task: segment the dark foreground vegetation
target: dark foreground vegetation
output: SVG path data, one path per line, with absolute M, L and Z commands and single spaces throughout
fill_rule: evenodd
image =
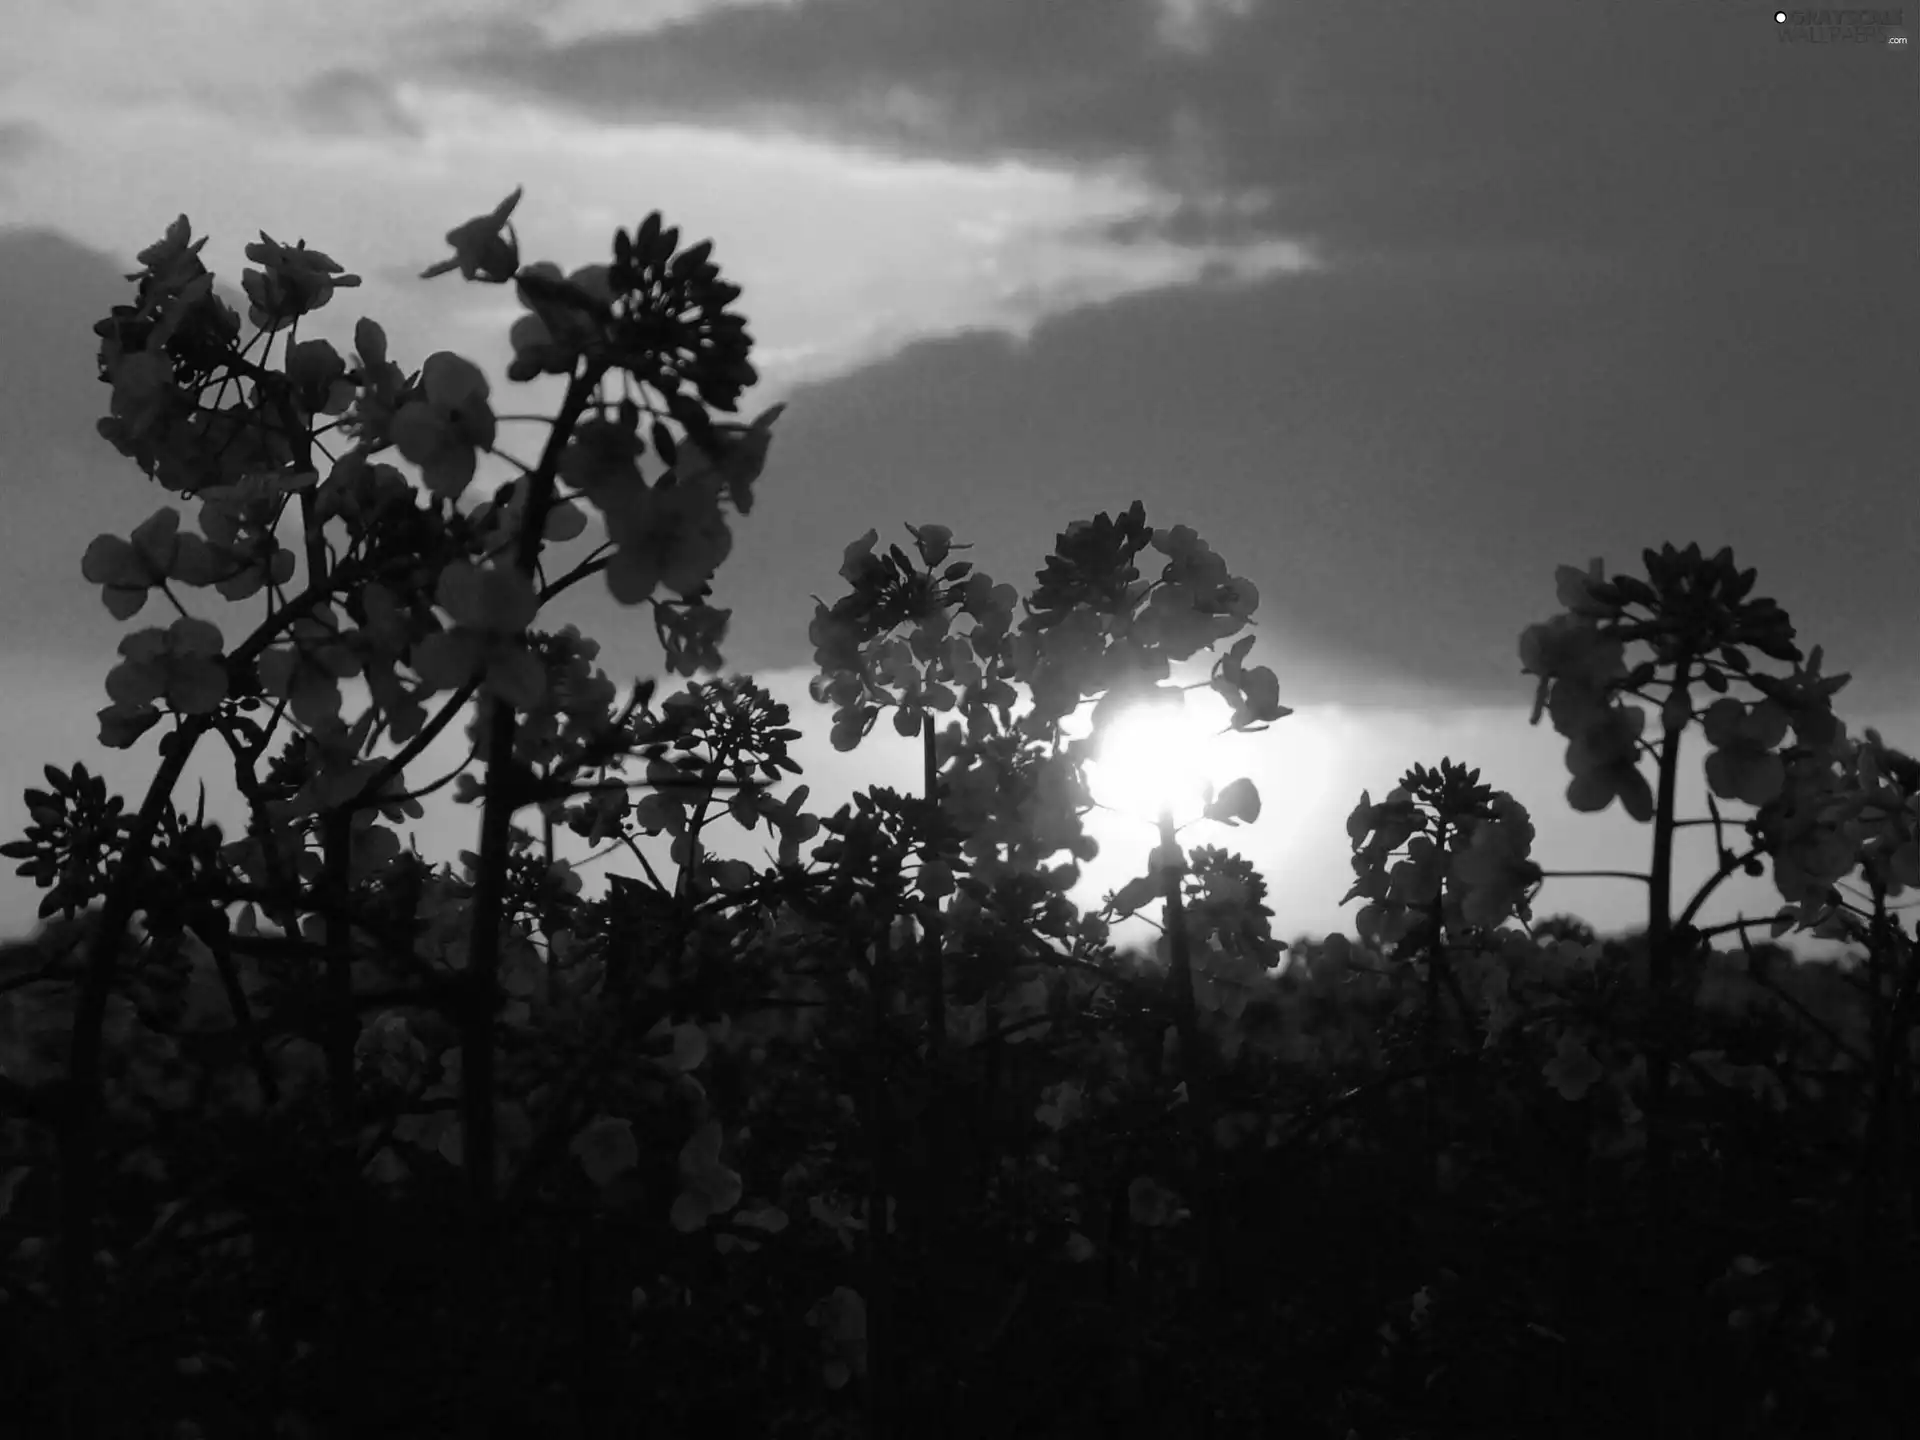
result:
M 698 1073 L 750 1130 L 733 1157 L 746 1193 L 790 1218 L 780 1229 L 741 1223 L 748 1207 L 690 1234 L 662 1225 L 680 1136 L 641 1140 L 625 1200 L 611 1205 L 578 1178 L 530 1198 L 497 1241 L 498 1272 L 479 1288 L 462 1270 L 457 1171 L 425 1141 L 347 1175 L 318 1088 L 264 1103 L 233 1031 L 212 1030 L 191 1063 L 109 1062 L 115 1156 L 101 1199 L 114 1435 L 437 1435 L 456 1433 L 476 1331 L 491 1327 L 501 1435 L 594 1435 L 1441 1436 L 1901 1436 L 1920 1385 L 1914 1151 L 1874 1127 L 1867 976 L 1766 945 L 1708 955 L 1694 972 L 1688 1052 L 1675 1090 L 1670 1212 L 1656 1227 L 1633 1053 L 1640 939 L 1593 941 L 1576 922 L 1552 921 L 1529 943 L 1455 962 L 1465 1013 L 1448 1001 L 1431 1036 L 1417 970 L 1361 946 L 1297 943 L 1270 993 L 1246 1003 L 1216 1079 L 1213 1163 L 1201 1168 L 1179 1112 L 1149 1103 L 1157 1022 L 1113 983 L 1087 1013 L 959 1046 L 943 1084 L 907 1043 L 885 1054 L 835 1049 L 829 1027 L 769 1029 L 707 1055 Z M 59 1202 L 45 1131 L 20 1117 L 6 1122 L 0 1362 L 9 1436 L 58 1435 L 62 1355 L 47 1261 Z M 82 916 L 5 950 L 6 1074 L 27 1069 Z M 132 1009 L 178 1013 L 193 968 L 148 951 L 124 988 Z M 392 1101 L 435 1071 L 362 1046 L 363 1076 Z M 884 1246 L 866 1232 L 862 1200 L 878 1155 L 896 1211 Z M 1483 996 L 1499 971 L 1525 1015 L 1488 1038 Z M 283 1073 L 297 1070 L 299 1040 L 260 1039 Z M 1155 965 L 1136 954 L 1115 967 L 1149 993 Z M 1551 1038 L 1578 1029 L 1594 1067 Z M 445 1048 L 424 1019 L 425 1054 Z

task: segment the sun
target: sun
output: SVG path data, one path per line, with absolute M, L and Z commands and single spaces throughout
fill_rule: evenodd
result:
M 1177 824 L 1186 824 L 1202 815 L 1209 782 L 1217 789 L 1233 779 L 1234 743 L 1247 737 L 1221 734 L 1233 712 L 1216 693 L 1205 689 L 1186 692 L 1167 691 L 1168 698 L 1131 705 L 1104 728 L 1085 774 L 1097 802 L 1119 814 L 1150 823 L 1169 810 Z
M 1133 704 L 1115 717 L 1084 764 L 1084 774 L 1097 808 L 1083 815 L 1084 833 L 1100 847 L 1070 894 L 1077 905 L 1097 910 L 1107 894 L 1141 875 L 1163 804 L 1169 807 L 1184 844 L 1212 844 L 1246 855 L 1271 882 L 1302 869 L 1325 865 L 1330 841 L 1345 842 L 1343 784 L 1352 778 L 1350 726 L 1341 717 L 1300 710 L 1253 734 L 1230 731 L 1231 705 L 1205 686 L 1182 692 L 1180 703 Z M 1184 828 L 1203 817 L 1205 785 L 1220 789 L 1241 776 L 1255 783 L 1262 804 L 1257 820 L 1233 828 L 1205 825 L 1190 833 Z M 1083 740 L 1089 735 L 1094 702 L 1088 702 L 1061 724 L 1066 739 Z M 1124 929 L 1139 922 L 1123 919 L 1115 933 L 1127 941 L 1147 938 Z
M 1104 728 L 1084 771 L 1094 800 L 1104 809 L 1089 817 L 1090 826 L 1106 817 L 1129 833 L 1155 822 L 1166 809 L 1181 828 L 1202 817 L 1209 783 L 1216 793 L 1240 777 L 1254 781 L 1261 800 L 1261 816 L 1254 824 L 1272 844 L 1289 851 L 1316 826 L 1327 825 L 1341 768 L 1340 726 L 1298 711 L 1260 731 L 1238 733 L 1228 728 L 1233 708 L 1211 689 L 1199 688 L 1183 692 L 1167 691 L 1168 699 L 1131 705 Z M 1083 738 L 1091 727 L 1091 703 L 1062 728 L 1072 738 Z

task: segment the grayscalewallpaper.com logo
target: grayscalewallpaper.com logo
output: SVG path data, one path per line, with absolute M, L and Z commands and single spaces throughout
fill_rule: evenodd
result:
M 1779 9 L 1773 15 L 1780 43 L 1812 45 L 1869 45 L 1906 47 L 1908 40 L 1904 27 L 1903 8 Z

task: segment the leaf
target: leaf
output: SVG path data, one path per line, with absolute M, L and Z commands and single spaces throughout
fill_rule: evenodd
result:
M 700 1197 L 691 1192 L 682 1192 L 674 1201 L 670 1210 L 670 1221 L 676 1231 L 683 1233 L 691 1233 L 704 1227 L 709 1213 Z
M 486 672 L 484 687 L 486 692 L 522 710 L 532 710 L 540 704 L 546 693 L 546 671 L 539 659 L 516 641 L 508 646 L 496 650 Z
M 1582 1099 L 1605 1072 L 1579 1037 L 1571 1033 L 1562 1033 L 1558 1041 L 1555 1055 L 1541 1068 L 1544 1078 L 1569 1102 Z
M 1124 885 L 1114 894 L 1108 903 L 1117 915 L 1124 916 L 1134 914 L 1143 906 L 1162 896 L 1165 891 L 1165 884 L 1157 875 L 1135 877 Z
M 1261 808 L 1261 801 L 1256 787 L 1250 778 L 1241 777 L 1230 782 L 1206 807 L 1205 814 L 1207 818 L 1226 823 L 1252 822 L 1258 818 Z
M 784 1211 L 770 1203 L 742 1208 L 733 1216 L 734 1223 L 770 1233 L 779 1233 L 787 1227 L 789 1220 Z
M 387 353 L 387 340 L 383 328 L 370 318 L 362 317 L 356 324 L 354 331 L 355 351 L 365 368 L 377 367 L 386 361 Z
M 421 272 L 421 278 L 432 278 L 458 268 L 464 279 L 503 284 L 512 278 L 518 261 L 517 246 L 500 234 L 522 196 L 523 187 L 518 187 L 488 214 L 473 217 L 447 232 L 446 241 L 455 251 L 454 257 L 435 264 Z
M 21 1182 L 30 1172 L 30 1167 L 18 1166 L 8 1171 L 6 1175 L 0 1179 L 0 1219 L 9 1214 L 15 1192 Z
M 427 402 L 416 399 L 401 406 L 389 425 L 388 436 L 404 458 L 416 464 L 424 464 L 437 454 L 442 443 L 442 427 Z
M 617 1177 L 635 1168 L 638 1162 L 638 1154 L 630 1120 L 600 1115 L 592 1121 L 575 1137 L 570 1149 L 579 1159 L 588 1178 L 598 1186 L 604 1187 Z
M 231 555 L 217 550 L 200 536 L 189 533 L 180 536 L 170 569 L 170 578 L 182 584 L 194 587 L 206 587 L 233 576 L 238 561 Z
M 910 524 L 906 526 L 921 553 L 923 562 L 930 570 L 943 562 L 952 549 L 952 531 L 947 527 L 933 524 L 917 527 Z M 956 578 L 949 573 L 948 579 Z
M 99 710 L 98 715 L 100 726 L 100 743 L 108 748 L 123 749 L 130 748 L 146 731 L 159 722 L 161 717 L 158 709 L 150 704 L 114 704 Z
M 454 631 L 439 631 L 425 637 L 414 646 L 411 657 L 412 667 L 425 683 L 437 690 L 450 690 L 460 688 L 471 679 L 480 661 L 480 653 L 471 636 Z
M 684 1074 L 698 1068 L 708 1052 L 708 1038 L 703 1028 L 689 1021 L 673 1028 L 672 1065 Z
M 1134 1223 L 1153 1228 L 1171 1226 L 1188 1214 L 1176 1193 L 1146 1175 L 1135 1176 L 1129 1187 L 1128 1196 L 1130 1217 Z
M 165 674 L 153 666 L 126 662 L 114 667 L 107 675 L 105 689 L 110 699 L 122 706 L 144 706 L 159 698 L 165 692 Z
M 544 540 L 555 543 L 562 543 L 575 539 L 587 529 L 586 513 L 570 501 L 562 501 L 549 510 L 543 531 Z
M 707 1120 L 684 1145 L 678 1160 L 684 1189 L 672 1206 L 671 1218 L 675 1228 L 685 1233 L 700 1229 L 712 1215 L 725 1213 L 739 1203 L 742 1191 L 741 1176 L 720 1163 L 718 1158 L 723 1138 L 718 1120 Z

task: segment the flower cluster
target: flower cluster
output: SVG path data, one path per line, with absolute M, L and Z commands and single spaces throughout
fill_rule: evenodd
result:
M 946 526 L 908 527 L 925 568 L 920 570 L 897 545 L 876 556 L 877 531 L 871 530 L 846 547 L 839 573 L 853 588 L 830 608 L 818 599 L 809 632 L 819 673 L 809 684 L 814 700 L 836 705 L 830 741 L 837 751 L 856 749 L 884 708 L 896 705 L 895 728 L 903 737 L 920 733 L 927 713 L 1001 702 L 1010 709 L 1014 692 L 1005 682 L 1005 644 L 1016 596 L 1012 586 L 998 585 L 966 561 L 956 561 L 934 574 L 956 547 Z M 956 614 L 970 617 L 974 624 L 965 636 L 952 628 Z M 966 691 L 964 699 L 955 695 L 956 684 Z
M 418 390 L 396 410 L 386 435 L 405 458 L 419 466 L 432 494 L 458 500 L 473 480 L 477 452 L 492 450 L 497 425 L 488 401 L 489 387 L 484 375 L 472 362 L 444 350 L 429 356 L 423 365 Z
M 343 273 L 344 267 L 320 251 L 306 249 L 304 238 L 291 248 L 274 240 L 262 230 L 260 241 L 245 247 L 246 258 L 258 262 L 263 268 L 243 270 L 243 288 L 250 301 L 249 323 L 270 334 L 327 305 L 336 289 L 360 286 L 360 277 Z
M 1497 929 L 1508 917 L 1530 918 L 1530 901 L 1542 875 L 1530 856 L 1534 830 L 1524 805 L 1480 782 L 1479 773 L 1444 758 L 1435 769 L 1416 764 L 1378 805 L 1364 792 L 1347 822 L 1357 880 L 1342 901 L 1365 898 L 1357 923 L 1361 936 L 1386 947 L 1438 919 L 1447 932 Z M 1388 866 L 1403 846 L 1405 856 Z
M 1747 648 L 1790 664 L 1800 661 L 1790 622 L 1771 598 L 1750 598 L 1756 571 L 1736 569 L 1730 548 L 1705 558 L 1697 544 L 1681 551 L 1670 545 L 1643 553 L 1649 579 L 1621 575 L 1606 580 L 1600 559 L 1583 571 L 1564 565 L 1555 572 L 1564 613 L 1524 630 L 1519 643 L 1523 671 L 1540 677 L 1532 721 L 1546 709 L 1557 732 L 1568 738 L 1569 802 L 1576 810 L 1602 811 L 1617 798 L 1630 816 L 1644 824 L 1654 817 L 1653 791 L 1639 765 L 1647 712 L 1618 701 L 1618 692 L 1643 688 L 1662 666 L 1675 668 L 1661 712 L 1662 730 L 1670 741 L 1694 719 L 1689 687 L 1696 682 L 1723 696 L 1734 679 L 1751 679 Z M 1729 756 L 1715 768 L 1721 784 L 1736 783 L 1747 793 L 1757 793 L 1773 774 L 1756 756 L 1774 723 L 1769 713 L 1749 727 L 1743 715 L 1720 708 L 1712 733 L 1727 737 Z M 1636 641 L 1649 645 L 1653 658 L 1629 670 L 1625 661 L 1625 645 Z
M 76 764 L 69 773 L 50 765 L 42 767 L 51 790 L 28 789 L 23 793 L 30 819 L 23 839 L 0 845 L 0 855 L 24 862 L 16 870 L 47 891 L 37 913 L 43 919 L 61 910 L 68 919 L 105 891 L 108 875 L 131 826 L 122 797 L 108 795 L 104 778 L 90 774 L 84 764 Z
M 1775 885 L 1789 906 L 1774 922 L 1775 935 L 1796 924 L 1827 934 L 1845 934 L 1849 928 L 1839 915 L 1839 882 L 1863 866 L 1871 883 L 1890 898 L 1920 883 L 1920 768 L 1904 753 L 1889 747 L 1871 729 L 1860 739 L 1847 739 L 1842 732 L 1825 745 L 1796 744 L 1785 752 L 1783 785 L 1748 823 L 1748 832 L 1771 855 Z
M 453 619 L 453 627 L 426 638 L 413 648 L 412 663 L 424 682 L 438 691 L 456 689 L 480 675 L 483 689 L 521 710 L 538 706 L 546 692 L 546 674 L 523 637 L 539 609 L 539 600 L 527 575 L 512 564 L 475 565 L 461 561 L 444 569 L 435 598 Z

